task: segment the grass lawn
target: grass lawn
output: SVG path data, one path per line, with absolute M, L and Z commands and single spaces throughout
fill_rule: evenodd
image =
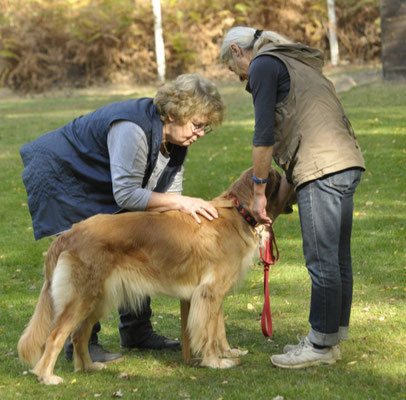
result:
M 33 312 L 42 284 L 43 254 L 51 243 L 51 238 L 34 242 L 25 190 L 21 179 L 22 165 L 19 155 L 20 146 L 80 115 L 117 100 L 154 94 L 154 90 L 147 88 L 124 96 L 110 95 L 102 91 L 95 93 L 74 92 L 69 96 L 0 99 L 0 399 L 87 399 L 116 397 L 148 399 L 273 399 L 279 395 L 286 399 L 406 399 L 406 256 L 406 189 L 405 185 L 406 155 L 406 85 L 374 83 L 339 95 L 351 120 L 364 153 L 367 169 L 355 197 L 353 241 L 353 257 L 355 284 L 350 340 L 342 344 L 343 360 L 332 366 L 292 370 L 270 368 L 269 355 L 280 352 L 286 343 L 296 343 L 296 334 L 307 334 L 310 291 L 310 279 L 304 266 L 297 208 L 292 215 L 279 217 L 274 227 L 281 257 L 270 273 L 271 305 L 273 313 L 274 335 L 270 340 L 262 336 L 259 320 L 263 302 L 263 274 L 260 266 L 254 263 L 243 285 L 225 298 L 226 327 L 230 344 L 250 350 L 239 367 L 228 370 L 213 370 L 189 367 L 182 364 L 180 352 L 124 352 L 124 361 L 110 365 L 100 373 L 74 373 L 72 363 L 65 361 L 61 353 L 54 371 L 65 379 L 65 383 L 57 387 L 46 387 L 38 383 L 18 359 L 16 348 L 17 341 Z M 253 111 L 250 97 L 238 83 L 220 86 L 228 108 L 227 118 L 223 126 L 191 147 L 186 166 L 184 194 L 210 199 L 219 194 L 251 164 L 251 141 L 253 125 Z M 179 300 L 157 297 L 151 302 L 154 314 L 152 320 L 156 331 L 172 338 L 180 338 L 180 321 Z M 118 315 L 114 309 L 102 322 L 101 342 L 108 350 L 119 352 Z

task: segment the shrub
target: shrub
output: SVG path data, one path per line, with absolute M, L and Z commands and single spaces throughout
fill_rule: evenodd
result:
M 154 46 L 153 18 L 151 0 L 0 0 L 0 85 L 24 92 L 39 92 L 54 87 L 81 87 L 109 82 L 117 82 L 124 76 L 133 82 L 146 83 L 156 79 L 156 66 Z M 231 26 L 242 25 L 274 30 L 294 40 L 300 41 L 328 52 L 328 40 L 326 0 L 291 0 L 287 8 L 285 0 L 203 0 L 199 1 L 181 0 L 161 0 L 162 6 L 167 69 L 167 77 L 172 78 L 181 73 L 196 71 L 218 79 L 231 77 L 217 63 L 220 44 L 224 34 Z M 379 7 L 378 0 L 336 0 L 336 7 L 341 58 L 350 62 L 370 60 L 380 56 L 380 46 Z

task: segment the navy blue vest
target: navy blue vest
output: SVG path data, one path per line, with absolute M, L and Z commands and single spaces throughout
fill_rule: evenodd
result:
M 43 135 L 22 147 L 20 153 L 24 164 L 23 179 L 28 195 L 28 205 L 32 217 L 34 233 L 36 239 L 54 235 L 70 228 L 75 223 L 99 213 L 116 213 L 121 209 L 114 200 L 110 170 L 110 163 L 107 145 L 107 135 L 112 122 L 119 120 L 127 120 L 139 125 L 146 135 L 149 150 L 148 161 L 142 186 L 145 187 L 156 164 L 162 141 L 162 123 L 151 98 L 142 98 L 137 100 L 129 100 L 113 103 L 100 108 L 89 114 L 80 117 L 60 128 Z M 164 192 L 168 189 L 184 162 L 188 149 L 180 146 L 173 146 L 169 162 L 159 178 L 155 191 Z

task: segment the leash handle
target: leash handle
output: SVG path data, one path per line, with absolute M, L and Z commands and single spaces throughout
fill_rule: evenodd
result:
M 264 242 L 264 252 L 260 246 L 260 258 L 264 266 L 264 303 L 261 320 L 261 326 L 263 334 L 266 338 L 272 336 L 273 328 L 272 323 L 270 302 L 269 283 L 269 266 L 275 264 L 279 259 L 279 252 L 277 247 L 274 233 L 272 227 L 269 230 L 269 236 Z M 273 246 L 275 246 L 276 254 L 276 259 L 274 255 Z

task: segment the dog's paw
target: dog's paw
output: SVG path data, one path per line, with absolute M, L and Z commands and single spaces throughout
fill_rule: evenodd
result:
M 222 359 L 203 360 L 200 365 L 200 366 L 205 367 L 217 369 L 226 369 L 231 368 L 237 365 L 239 363 L 235 360 L 224 358 Z
M 224 351 L 223 353 L 223 357 L 226 358 L 235 358 L 247 355 L 248 354 L 248 350 L 241 350 L 236 348 L 234 349 L 229 349 Z
M 220 360 L 220 368 L 222 369 L 226 369 L 231 368 L 236 366 L 238 364 L 235 361 L 235 360 L 224 358 Z
M 99 371 L 104 369 L 108 367 L 103 363 L 99 362 L 93 362 L 93 363 L 87 366 L 86 366 L 85 370 L 88 371 L 92 372 L 93 371 Z
M 63 383 L 63 378 L 60 377 L 55 375 L 51 375 L 49 376 L 43 377 L 39 376 L 38 379 L 40 382 L 45 384 L 46 385 L 57 385 L 61 383 Z

